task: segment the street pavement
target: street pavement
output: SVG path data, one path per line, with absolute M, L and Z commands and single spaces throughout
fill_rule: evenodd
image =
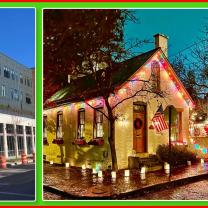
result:
M 26 165 L 19 165 L 7 168 L 8 169 L 0 169 L 0 201 L 2 200 L 7 201 L 11 201 L 15 200 L 22 201 L 35 200 L 35 164 L 28 164 Z

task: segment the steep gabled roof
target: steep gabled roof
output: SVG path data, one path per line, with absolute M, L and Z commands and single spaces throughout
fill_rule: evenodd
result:
M 88 98 L 93 98 L 91 97 L 99 96 L 96 86 L 95 79 L 91 76 L 93 75 L 89 75 L 78 79 L 74 82 L 63 88 L 54 94 L 49 100 L 49 102 L 53 102 L 57 104 L 59 104 L 67 102 L 78 101 L 80 100 L 83 93 L 88 94 Z M 132 58 L 119 63 L 114 63 L 113 70 L 112 80 L 114 88 L 115 87 L 119 87 L 117 86 L 121 85 L 127 80 L 155 54 L 159 49 L 160 48 L 156 48 L 156 49 L 144 53 Z
M 190 99 L 191 102 L 194 103 L 191 97 L 174 71 L 171 65 L 168 60 L 165 56 L 160 47 L 155 49 L 144 53 L 132 58 L 119 63 L 114 63 L 113 68 L 112 81 L 112 85 L 114 89 L 119 88 L 136 73 L 137 73 L 140 68 L 146 63 L 158 52 L 162 53 L 166 61 L 168 66 L 167 73 L 171 74 L 172 78 L 170 78 L 175 80 L 174 82 L 177 88 L 180 86 L 180 91 L 183 95 L 184 99 Z M 45 107 L 52 107 L 63 104 L 63 103 L 84 101 L 82 96 L 84 93 L 86 99 L 91 99 L 100 96 L 100 92 L 97 89 L 95 80 L 92 75 L 89 75 L 78 79 L 74 81 L 54 94 L 49 100 Z M 103 71 L 98 71 L 99 74 Z

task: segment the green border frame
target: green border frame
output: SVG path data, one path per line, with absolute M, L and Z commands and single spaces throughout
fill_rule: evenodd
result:
M 169 2 L 163 3 L 159 2 L 149 3 L 150 2 L 142 3 L 140 2 L 136 3 L 124 2 L 120 3 L 120 2 L 113 3 L 113 2 L 103 3 L 99 2 L 91 3 L 85 3 L 71 2 L 66 3 L 56 2 L 52 3 L 46 2 L 23 2 L 25 3 L 17 2 L 12 3 L 10 2 L 1 2 L 0 7 L 32 7 L 36 8 L 36 96 L 36 148 L 36 160 L 36 202 L 0 202 L 0 206 L 11 205 L 43 205 L 47 206 L 51 205 L 58 206 L 102 206 L 140 206 L 206 206 L 208 202 L 206 201 L 132 201 L 128 200 L 124 201 L 63 201 L 42 201 L 42 136 L 42 9 L 45 8 L 198 8 L 208 8 L 208 2 L 199 3 L 195 2 L 185 3 L 184 2 L 174 3 Z

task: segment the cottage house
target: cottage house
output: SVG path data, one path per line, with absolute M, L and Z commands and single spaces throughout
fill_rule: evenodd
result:
M 168 143 L 170 138 L 172 143 L 186 144 L 189 140 L 189 112 L 193 105 L 193 101 L 174 71 L 167 58 L 168 38 L 163 35 L 158 34 L 154 36 L 155 38 L 155 49 L 139 55 L 123 62 L 115 64 L 116 67 L 114 80 L 116 89 L 116 93 L 109 98 L 110 103 L 116 103 L 140 89 L 145 80 L 151 80 L 151 84 L 156 90 L 165 92 L 165 97 L 163 98 L 154 94 L 141 94 L 123 102 L 115 108 L 114 113 L 120 115 L 115 123 L 115 144 L 119 169 L 128 168 L 128 158 L 132 155 L 136 157 L 145 157 L 151 154 L 155 154 L 158 145 Z M 90 78 L 82 77 L 77 86 L 70 85 L 56 93 L 50 100 L 53 104 L 45 107 L 43 116 L 44 122 L 43 130 L 44 144 L 44 160 L 61 164 L 67 162 L 72 166 L 76 166 L 81 167 L 82 165 L 91 166 L 101 165 L 104 168 L 110 164 L 111 160 L 108 138 L 109 130 L 108 121 L 100 111 L 105 111 L 105 103 L 99 95 L 84 101 L 78 98 L 79 91 L 86 90 L 90 91 L 93 86 L 90 82 Z M 166 128 L 160 129 L 157 124 L 153 119 L 156 113 L 162 106 L 164 112 L 164 116 Z M 84 83 L 88 82 L 87 88 Z

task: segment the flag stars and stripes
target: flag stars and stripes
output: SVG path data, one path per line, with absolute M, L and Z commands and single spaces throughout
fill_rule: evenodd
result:
M 160 132 L 169 128 L 167 123 L 166 122 L 164 116 L 164 114 L 163 109 L 161 104 L 157 111 L 153 117 L 152 121 L 153 123 L 153 125 L 157 132 Z

